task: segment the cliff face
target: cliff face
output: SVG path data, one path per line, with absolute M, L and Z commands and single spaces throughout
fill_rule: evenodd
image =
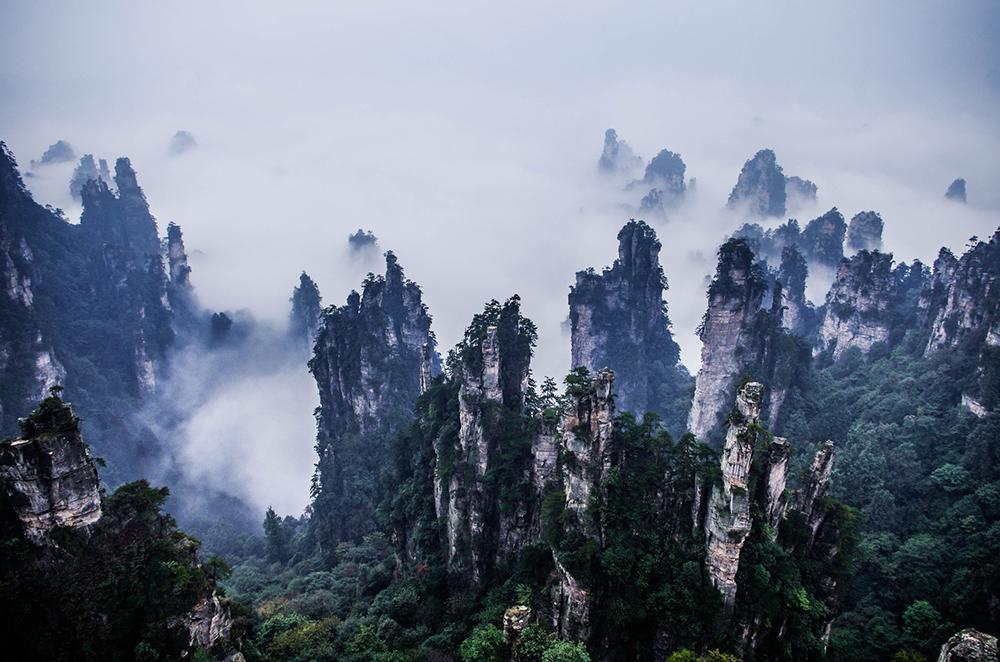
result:
M 614 372 L 603 370 L 591 377 L 575 381 L 569 388 L 560 422 L 559 445 L 563 469 L 561 475 L 565 507 L 572 515 L 571 535 L 594 542 L 599 547 L 604 544 L 604 533 L 592 505 L 606 497 L 604 484 L 614 463 L 612 452 L 613 420 L 616 413 L 612 388 L 615 377 Z M 568 569 L 565 559 L 560 560 L 560 551 L 553 549 L 556 571 L 552 591 L 552 620 L 554 629 L 563 637 L 586 641 L 591 635 L 591 612 L 594 596 L 593 587 Z
M 0 444 L 0 484 L 3 490 L 0 511 L 4 520 L 15 525 L 26 539 L 37 545 L 51 544 L 50 533 L 58 527 L 86 530 L 101 518 L 101 500 L 96 466 L 80 434 L 78 420 L 69 407 L 56 397 L 49 397 L 30 416 L 20 421 L 22 431 L 20 437 Z
M 619 254 L 612 267 L 598 274 L 591 270 L 578 272 L 569 296 L 571 335 L 571 361 L 573 367 L 584 367 L 593 373 L 603 368 L 611 368 L 617 375 L 618 408 L 642 416 L 647 410 L 661 415 L 671 433 L 679 435 L 683 430 L 690 394 L 691 378 L 679 361 L 679 348 L 671 334 L 663 293 L 667 285 L 659 259 L 660 244 L 653 229 L 641 221 L 629 221 L 618 234 Z
M 734 381 L 739 377 L 747 360 L 755 360 L 758 352 L 754 351 L 756 321 L 768 286 L 760 268 L 755 265 L 752 251 L 744 240 L 734 239 L 725 243 L 720 250 L 717 270 L 708 294 L 708 307 L 702 322 L 699 335 L 702 341 L 701 366 L 696 379 L 694 396 L 688 421 L 688 429 L 703 440 L 717 424 L 719 416 L 730 401 Z
M 167 287 L 168 300 L 172 309 L 180 324 L 188 324 L 194 319 L 198 308 L 191 279 L 191 269 L 189 265 L 181 228 L 176 223 L 169 223 L 167 229 L 167 262 L 169 281 Z
M 892 255 L 877 252 L 861 251 L 842 263 L 827 296 L 823 318 L 819 332 L 818 351 L 831 350 L 834 358 L 839 358 L 849 347 L 857 347 L 866 353 L 875 343 L 889 341 L 891 323 L 891 308 L 896 293 L 895 282 L 892 272 Z
M 880 250 L 882 246 L 882 236 L 884 224 L 879 214 L 873 211 L 862 211 L 852 217 L 847 229 L 846 242 L 848 248 L 855 251 L 864 250 Z
M 928 355 L 941 348 L 954 346 L 978 333 L 984 337 L 988 335 L 988 330 L 1000 323 L 1000 230 L 988 241 L 978 241 L 957 260 L 949 253 L 943 250 L 935 263 L 931 288 L 920 301 L 925 305 L 931 325 L 930 335 L 925 353 Z
M 372 517 L 380 488 L 378 477 L 384 466 L 389 437 L 412 418 L 412 403 L 420 392 L 424 345 L 435 359 L 435 340 L 430 328 L 431 321 L 417 284 L 406 280 L 394 254 L 387 252 L 385 277 L 368 276 L 362 294 L 350 293 L 346 305 L 325 310 L 309 366 L 318 386 L 320 406 L 317 412 L 317 451 L 319 458 L 314 484 L 314 519 L 320 530 L 321 543 L 330 548 L 341 540 L 357 539 L 372 528 Z
M 524 403 L 529 392 L 530 358 L 536 335 L 534 325 L 520 314 L 520 300 L 515 296 L 502 305 L 492 301 L 483 313 L 475 317 L 456 353 L 459 427 L 455 446 L 442 440 L 435 446 L 437 518 L 444 522 L 447 545 L 447 568 L 453 581 L 470 581 L 476 586 L 491 575 L 494 566 L 529 544 L 538 533 L 541 489 L 554 469 L 553 436 L 535 425 Z
M 780 305 L 782 308 L 781 325 L 792 333 L 799 335 L 806 335 L 812 326 L 813 310 L 806 298 L 805 289 L 808 272 L 806 261 L 795 247 L 787 246 L 782 250 L 780 266 L 775 278 L 781 286 L 779 292 Z
M 757 435 L 755 427 L 759 419 L 764 385 L 752 382 L 745 385 L 737 394 L 735 407 L 726 436 L 721 463 L 722 485 L 713 489 L 709 502 L 705 525 L 706 547 L 706 566 L 713 585 L 722 593 L 725 617 L 730 616 L 735 604 L 737 588 L 736 579 L 741 551 L 751 528 L 749 480 L 749 471 Z
M 22 183 L 14 158 L 4 146 L 0 152 L 0 407 L 0 434 L 15 432 L 16 424 L 9 412 L 27 411 L 52 384 L 63 384 L 94 433 L 98 451 L 123 477 L 136 475 L 141 458 L 151 455 L 150 435 L 115 414 L 154 391 L 168 348 L 172 345 L 182 300 L 190 291 L 190 278 L 179 230 L 168 230 L 167 271 L 155 223 L 128 159 L 119 159 L 114 179 L 119 193 L 113 193 L 103 175 L 88 179 L 80 189 L 84 208 L 79 226 L 36 203 Z
M 294 288 L 291 298 L 291 310 L 289 320 L 289 333 L 295 343 L 311 348 L 319 330 L 322 315 L 321 296 L 316 283 L 303 271 L 299 280 L 299 285 Z

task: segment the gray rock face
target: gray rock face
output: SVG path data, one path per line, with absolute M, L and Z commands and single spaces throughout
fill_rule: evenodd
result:
M 754 427 L 759 419 L 764 388 L 762 384 L 752 382 L 745 385 L 737 394 L 736 403 L 722 452 L 722 485 L 713 488 L 709 502 L 705 526 L 706 544 L 706 568 L 713 584 L 722 594 L 726 616 L 732 613 L 735 604 L 737 588 L 736 579 L 741 551 L 751 530 L 750 499 L 748 480 L 751 461 L 757 434 Z
M 941 348 L 955 346 L 965 338 L 978 331 L 988 336 L 988 330 L 1000 323 L 1000 230 L 988 242 L 978 241 L 956 262 L 949 252 L 942 251 L 934 265 L 931 290 L 925 291 L 920 303 L 925 304 L 931 323 L 931 331 L 925 354 L 928 355 Z
M 867 250 L 880 250 L 882 246 L 882 236 L 884 224 L 879 214 L 873 211 L 863 211 L 852 217 L 848 226 L 846 238 L 847 247 L 852 251 Z
M 939 657 L 937 662 L 995 662 L 998 658 L 998 638 L 970 628 L 962 630 L 953 636 L 942 646 Z
M 717 424 L 719 416 L 731 400 L 734 380 L 738 378 L 747 357 L 748 348 L 755 347 L 755 321 L 767 289 L 767 284 L 761 272 L 755 267 L 753 254 L 744 240 L 729 240 L 720 250 L 717 271 L 709 291 L 708 307 L 699 332 L 702 341 L 701 366 L 696 379 L 694 396 L 688 421 L 688 429 L 703 440 Z
M 563 480 L 566 497 L 566 508 L 575 512 L 589 534 L 598 536 L 597 526 L 587 512 L 594 490 L 600 490 L 602 478 L 610 468 L 611 457 L 608 449 L 613 429 L 615 407 L 612 391 L 615 375 L 611 370 L 601 370 L 593 377 L 589 387 L 571 398 L 563 415 L 561 425 L 562 432 L 561 441 L 563 451 L 570 460 L 564 463 Z
M 431 318 L 421 299 L 421 290 L 415 283 L 406 280 L 394 254 L 387 252 L 385 277 L 368 276 L 361 295 L 352 291 L 345 306 L 327 308 L 323 315 L 309 367 L 317 383 L 320 405 L 317 414 L 317 465 L 313 523 L 322 547 L 333 550 L 340 541 L 356 540 L 372 530 L 380 489 L 379 475 L 388 462 L 389 439 L 413 418 L 412 404 L 420 393 L 425 344 L 436 369 L 435 339 L 430 329 Z
M 834 444 L 830 441 L 826 441 L 819 448 L 802 484 L 796 494 L 794 508 L 803 514 L 814 539 L 824 514 L 819 507 L 822 501 L 828 495 L 832 473 L 834 454 Z
M 679 348 L 672 336 L 663 295 L 667 282 L 659 262 L 660 244 L 653 229 L 643 222 L 632 220 L 618 234 L 618 259 L 600 274 L 590 270 L 578 272 L 569 295 L 572 367 L 586 367 L 592 374 L 603 368 L 610 368 L 617 376 L 617 405 L 619 410 L 632 412 L 640 417 L 648 410 L 661 416 L 672 434 L 682 434 L 691 379 L 679 361 Z
M 22 436 L 0 445 L 0 483 L 3 501 L 0 510 L 9 511 L 19 522 L 25 538 L 37 545 L 52 544 L 50 534 L 54 528 L 63 527 L 85 530 L 101 518 L 101 500 L 96 466 L 79 432 L 79 422 L 70 407 L 56 397 L 46 399 L 28 418 L 21 420 Z
M 895 283 L 892 272 L 892 255 L 877 252 L 862 251 L 842 263 L 826 299 L 824 315 L 819 332 L 818 351 L 832 350 L 834 359 L 839 358 L 849 347 L 857 347 L 867 353 L 876 342 L 884 342 L 889 339 L 891 306 L 895 292 Z
M 322 319 L 310 368 L 316 380 L 320 396 L 319 428 L 321 435 L 333 439 L 348 431 L 364 432 L 378 428 L 382 416 L 410 404 L 419 392 L 421 355 L 425 344 L 430 346 L 432 353 L 436 343 L 430 328 L 431 318 L 423 302 L 419 286 L 405 279 L 396 257 L 391 252 L 386 255 L 385 277 L 370 276 L 365 282 L 362 295 L 352 291 L 345 306 L 328 309 Z
M 956 178 L 949 186 L 945 194 L 945 198 L 957 202 L 964 204 L 967 202 L 966 185 L 966 180 L 962 178 Z
M 510 486 L 490 480 L 489 472 L 498 465 L 507 467 L 509 479 L 524 485 L 543 486 L 554 470 L 555 458 L 551 431 L 542 430 L 529 448 L 507 446 L 513 442 L 503 420 L 518 420 L 526 416 L 525 397 L 529 387 L 531 349 L 535 339 L 534 325 L 520 315 L 519 298 L 513 297 L 503 305 L 492 302 L 484 313 L 477 316 L 456 353 L 462 360 L 456 364 L 455 378 L 459 379 L 457 444 L 452 448 L 446 439 L 435 443 L 435 494 L 436 514 L 442 523 L 447 544 L 447 564 L 450 576 L 459 582 L 477 585 L 489 576 L 495 566 L 532 542 L 541 530 L 538 507 L 542 493 L 507 493 Z
M 222 648 L 229 648 L 231 644 L 231 631 L 234 623 L 229 606 L 222 601 L 214 591 L 211 596 L 207 596 L 198 602 L 184 620 L 189 636 L 189 647 L 207 650 Z
M 575 513 L 578 524 L 585 535 L 603 543 L 603 536 L 592 514 L 588 509 L 592 499 L 600 493 L 603 479 L 610 469 L 612 460 L 610 449 L 615 411 L 612 387 L 616 376 L 610 370 L 602 370 L 592 377 L 590 383 L 571 390 L 560 424 L 560 444 L 564 458 L 562 479 L 565 496 L 565 507 Z M 565 639 L 586 640 L 590 633 L 590 619 L 591 595 L 586 586 L 569 572 L 554 552 L 557 580 L 553 590 L 553 627 Z
M 173 310 L 180 315 L 189 316 L 193 315 L 197 306 L 194 296 L 194 291 L 191 279 L 191 268 L 188 263 L 188 259 L 180 226 L 170 222 L 167 227 L 167 260 L 169 281 L 167 289 L 168 299 Z
M 598 163 L 599 171 L 607 173 L 619 173 L 628 174 L 642 166 L 642 158 L 634 154 L 631 148 L 624 140 L 620 140 L 615 130 L 610 128 L 605 131 L 604 147 Z

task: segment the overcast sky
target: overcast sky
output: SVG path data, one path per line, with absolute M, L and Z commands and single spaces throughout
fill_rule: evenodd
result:
M 359 227 L 370 228 L 423 288 L 440 342 L 448 349 L 485 301 L 518 292 L 541 334 L 535 372 L 559 376 L 568 368 L 568 341 L 559 329 L 575 270 L 609 265 L 616 253 L 615 235 L 639 197 L 594 175 L 605 129 L 612 126 L 647 160 L 664 147 L 680 153 L 699 186 L 684 208 L 655 223 L 664 246 L 663 261 L 671 286 L 667 299 L 686 365 L 696 370 L 699 346 L 693 332 L 704 310 L 705 284 L 719 242 L 744 220 L 721 210 L 743 162 L 761 147 L 773 147 L 786 172 L 816 181 L 819 203 L 799 216 L 803 222 L 836 205 L 849 217 L 861 209 L 877 209 L 886 221 L 886 243 L 899 259 L 932 259 L 943 243 L 961 251 L 970 234 L 989 235 L 1000 223 L 1000 6 L 998 2 L 801 3 L 642 2 L 619 8 L 588 2 L 462 2 L 247 3 L 3 2 L 0 6 L 0 133 L 24 169 L 57 139 L 67 139 L 79 153 L 131 157 L 156 217 L 182 224 L 192 259 L 194 281 L 203 304 L 219 309 L 247 308 L 264 319 L 282 320 L 300 269 L 317 280 L 326 304 L 341 302 L 377 262 L 348 259 L 345 236 Z M 304 403 L 293 415 L 305 440 L 272 440 L 272 447 L 302 456 L 300 474 L 311 465 L 313 388 L 304 372 L 297 381 Z M 38 169 L 28 183 L 37 198 L 78 216 L 66 189 L 71 165 Z M 943 191 L 959 175 L 968 179 L 969 206 L 945 204 Z M 169 139 L 180 128 L 194 135 L 197 149 L 170 156 Z M 305 503 L 305 486 L 279 497 L 289 509 Z

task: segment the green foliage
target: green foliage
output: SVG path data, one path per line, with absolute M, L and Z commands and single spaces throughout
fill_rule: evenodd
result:
M 591 658 L 582 644 L 563 641 L 555 641 L 551 646 L 546 649 L 542 656 L 542 662 L 590 662 Z
M 463 662 L 504 662 L 504 649 L 503 634 L 495 625 L 489 624 L 476 628 L 462 643 L 459 650 L 460 656 Z
M 135 656 L 141 659 L 175 659 L 187 646 L 189 636 L 178 620 L 189 612 L 197 602 L 214 592 L 216 578 L 224 578 L 228 566 L 218 559 L 201 566 L 197 560 L 198 543 L 176 529 L 173 519 L 161 511 L 168 494 L 167 488 L 153 488 L 143 480 L 123 485 L 104 501 L 103 515 L 88 537 L 67 528 L 58 533 L 59 552 L 35 549 L 16 537 L 0 543 L 0 618 L 5 625 L 5 650 L 17 659 L 18 652 L 31 653 L 28 657 L 58 660 L 81 659 L 120 660 Z M 239 640 L 250 624 L 238 618 L 232 634 Z

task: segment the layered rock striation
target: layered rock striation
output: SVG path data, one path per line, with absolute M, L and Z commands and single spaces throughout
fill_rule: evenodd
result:
M 691 377 L 680 363 L 679 347 L 673 338 L 663 296 L 667 281 L 659 261 L 660 245 L 654 230 L 643 222 L 632 220 L 618 234 L 619 248 L 618 257 L 612 266 L 599 274 L 592 270 L 578 272 L 569 296 L 572 367 L 584 367 L 593 373 L 608 367 L 617 375 L 617 405 L 620 411 L 630 411 L 640 417 L 648 410 L 660 415 L 670 431 L 678 436 L 683 431 L 691 390 Z
M 54 395 L 43 401 L 27 418 L 21 419 L 21 436 L 0 443 L 0 484 L 3 490 L 0 511 L 5 522 L 14 525 L 26 539 L 37 545 L 52 545 L 52 531 L 61 527 L 86 531 L 101 518 L 101 498 L 96 465 L 80 434 L 79 421 L 70 407 Z
M 834 359 L 839 358 L 848 348 L 857 347 L 863 352 L 868 352 L 875 343 L 888 342 L 892 325 L 892 304 L 896 295 L 895 281 L 892 269 L 892 255 L 863 250 L 842 263 L 826 299 L 823 317 L 819 331 L 817 351 L 831 351 Z

